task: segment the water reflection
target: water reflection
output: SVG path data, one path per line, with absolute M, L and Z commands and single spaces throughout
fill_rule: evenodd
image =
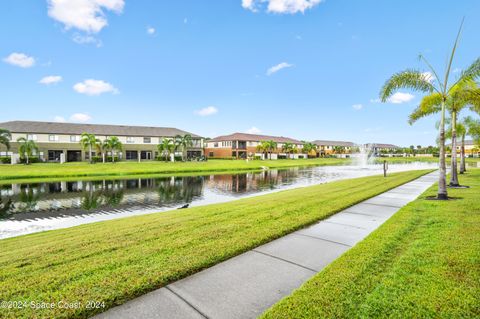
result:
M 17 235 L 51 229 L 68 227 L 80 224 L 134 215 L 138 215 L 172 209 L 188 204 L 192 206 L 223 202 L 238 198 L 276 190 L 306 186 L 341 179 L 380 174 L 382 170 L 382 165 L 375 165 L 366 169 L 351 166 L 299 167 L 282 170 L 268 170 L 254 173 L 199 176 L 142 178 L 114 180 L 69 181 L 29 184 L 13 184 L 0 186 L 0 239 Z M 414 169 L 434 168 L 436 164 L 425 164 L 391 165 L 390 172 Z

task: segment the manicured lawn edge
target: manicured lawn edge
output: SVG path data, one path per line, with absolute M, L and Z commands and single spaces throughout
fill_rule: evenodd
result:
M 433 186 L 418 199 L 404 207 L 374 232 L 340 257 L 290 295 L 265 312 L 261 318 L 364 318 L 381 317 L 426 318 L 472 318 L 480 316 L 480 224 L 480 199 L 478 191 L 480 187 L 480 169 L 473 169 L 461 177 L 461 184 L 470 185 L 471 189 L 449 189 L 449 195 L 460 199 L 447 202 L 428 201 L 423 198 L 436 194 L 436 186 Z
M 0 240 L 0 281 L 2 285 L 0 300 L 42 301 L 55 302 L 61 300 L 70 302 L 79 301 L 85 304 L 87 300 L 104 301 L 107 309 L 187 276 L 325 218 L 345 208 L 426 174 L 431 170 L 407 172 L 392 174 L 388 177 L 376 176 L 346 180 L 243 199 L 222 204 L 217 204 L 177 211 L 132 217 L 84 225 L 62 230 L 56 230 Z M 44 309 L 35 311 L 27 309 L 7 309 L 4 318 L 28 318 L 34 316 L 40 318 L 85 318 L 105 309 Z
M 55 163 L 45 164 L 17 165 L 0 165 L 0 183 L 17 182 L 39 182 L 44 180 L 72 178 L 83 178 L 90 177 L 99 178 L 122 177 L 146 175 L 169 175 L 216 174 L 241 173 L 241 172 L 260 171 L 264 167 L 272 169 L 315 166 L 336 165 L 342 165 L 351 163 L 351 159 L 324 158 L 319 159 L 289 160 L 271 160 L 259 161 L 259 160 L 247 162 L 243 160 L 210 160 L 207 162 L 179 162 L 175 163 L 153 162 L 140 163 L 132 162 L 108 163 L 104 164 L 100 163 L 95 164 L 81 163 L 53 164 Z

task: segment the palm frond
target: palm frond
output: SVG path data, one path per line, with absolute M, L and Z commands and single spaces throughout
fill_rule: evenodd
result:
M 421 101 L 419 106 L 409 115 L 409 124 L 411 125 L 419 119 L 441 111 L 442 95 L 439 93 L 433 93 L 433 94 L 423 97 Z
M 380 94 L 380 98 L 382 102 L 386 102 L 397 90 L 401 88 L 430 93 L 438 90 L 428 81 L 423 73 L 417 70 L 409 69 L 397 73 L 387 80 L 381 90 Z

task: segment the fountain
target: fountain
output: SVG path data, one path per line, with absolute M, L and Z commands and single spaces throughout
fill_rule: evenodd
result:
M 359 152 L 355 157 L 355 165 L 360 168 L 363 169 L 367 169 L 369 164 L 370 165 L 374 164 L 375 158 L 374 154 L 373 154 L 371 146 L 367 144 L 368 145 L 358 145 L 359 151 Z

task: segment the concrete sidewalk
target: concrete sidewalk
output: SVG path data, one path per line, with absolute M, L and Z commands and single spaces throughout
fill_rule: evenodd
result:
M 278 239 L 233 258 L 179 281 L 135 299 L 123 305 L 110 309 L 94 318 L 255 318 L 282 298 L 287 295 L 381 225 L 402 207 L 419 196 L 437 180 L 438 173 L 434 172 L 353 206 L 311 226 Z

